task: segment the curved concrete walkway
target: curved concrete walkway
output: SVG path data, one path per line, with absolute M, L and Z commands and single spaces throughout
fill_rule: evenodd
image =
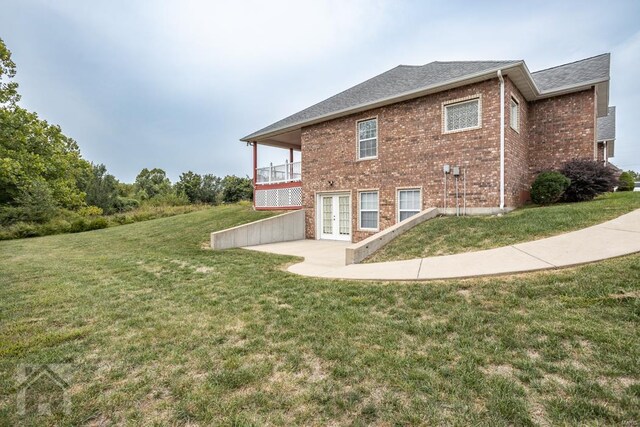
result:
M 399 261 L 377 263 L 344 265 L 345 256 L 344 249 L 351 243 L 345 242 L 314 240 L 302 240 L 246 247 L 252 250 L 305 257 L 304 261 L 289 267 L 288 271 L 301 275 L 329 278 L 378 280 L 422 280 L 455 278 L 516 273 L 572 266 L 634 253 L 640 251 L 640 209 L 613 220 L 580 230 L 552 237 L 494 249 L 451 255 Z

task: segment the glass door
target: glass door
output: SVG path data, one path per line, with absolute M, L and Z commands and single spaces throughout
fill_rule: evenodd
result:
M 350 202 L 350 198 L 349 194 L 336 194 L 334 195 L 321 195 L 319 199 L 320 207 L 320 239 L 351 241 L 351 225 Z

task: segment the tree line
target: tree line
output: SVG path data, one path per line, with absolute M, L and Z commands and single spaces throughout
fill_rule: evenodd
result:
M 16 66 L 5 43 L 0 38 L 0 225 L 6 225 L 22 221 L 40 223 L 48 221 L 63 211 L 109 214 L 134 210 L 142 204 L 165 205 L 231 203 L 252 198 L 252 182 L 248 177 L 201 175 L 190 171 L 183 173 L 175 184 L 171 183 L 164 170 L 158 168 L 142 169 L 133 184 L 123 183 L 110 174 L 104 164 L 93 164 L 82 158 L 77 142 L 64 134 L 59 126 L 51 124 L 18 105 L 19 100 L 18 85 L 13 79 L 16 74 Z

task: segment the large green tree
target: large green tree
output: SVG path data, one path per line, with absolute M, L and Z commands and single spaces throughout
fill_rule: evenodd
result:
M 17 91 L 18 85 L 12 80 L 16 73 L 15 65 L 11 59 L 11 53 L 0 38 L 0 204 L 16 207 L 23 205 L 26 210 L 32 210 L 34 203 L 47 204 L 45 212 L 56 206 L 73 209 L 80 207 L 85 203 L 85 195 L 78 187 L 79 182 L 90 169 L 90 164 L 81 158 L 78 146 L 74 140 L 64 135 L 59 126 L 52 125 L 39 118 L 36 113 L 30 112 L 16 105 L 19 95 Z M 44 216 L 39 214 L 34 216 L 40 218 Z
M 212 174 L 206 174 L 202 176 L 191 171 L 189 171 L 180 175 L 179 180 L 176 184 L 176 191 L 186 195 L 190 203 L 195 203 L 218 204 L 222 196 L 222 179 Z
M 218 204 L 222 197 L 222 178 L 211 174 L 206 174 L 202 176 L 202 181 L 200 195 L 200 202 L 210 204 Z
M 118 203 L 119 183 L 117 179 L 112 175 L 107 173 L 107 169 L 105 165 L 101 164 L 95 165 L 92 164 L 92 169 L 83 185 L 83 189 L 86 194 L 86 204 L 100 207 L 106 213 L 110 213 L 114 211 Z
M 227 176 L 222 180 L 223 194 L 223 201 L 226 203 L 234 203 L 243 200 L 252 200 L 253 196 L 253 189 L 252 180 L 249 178 L 243 178 L 235 176 Z
M 176 190 L 178 193 L 182 193 L 186 195 L 190 203 L 196 203 L 200 202 L 201 193 L 202 179 L 201 175 L 195 173 L 191 171 L 183 173 L 179 176 L 179 180 L 176 184 Z
M 90 169 L 90 164 L 82 159 L 76 142 L 63 134 L 59 126 L 50 125 L 35 114 L 16 106 L 0 109 L 0 204 L 15 204 L 19 195 L 25 192 L 29 192 L 36 182 L 49 188 L 55 203 L 61 207 L 72 209 L 82 206 L 85 201 L 85 195 L 79 188 L 78 183 Z
M 16 67 L 11 58 L 11 53 L 1 38 L 0 39 L 0 105 L 15 105 L 15 103 L 19 101 L 20 97 L 17 91 L 18 87 L 17 82 L 12 81 L 16 74 Z
M 171 192 L 172 188 L 170 180 L 166 176 L 166 172 L 159 168 L 149 169 L 145 168 L 137 175 L 135 183 L 137 191 L 137 195 L 140 199 L 144 200 L 153 198 L 157 196 L 165 195 Z

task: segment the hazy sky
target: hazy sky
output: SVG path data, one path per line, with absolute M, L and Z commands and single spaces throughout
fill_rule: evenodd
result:
M 250 175 L 251 152 L 239 138 L 399 64 L 423 64 L 437 60 L 524 59 L 532 71 L 607 52 L 612 53 L 610 105 L 617 105 L 617 135 L 615 165 L 640 170 L 640 108 L 640 1 L 562 1 L 496 2 L 347 0 L 331 1 L 198 1 L 0 0 L 0 35 L 11 50 L 17 67 L 23 106 L 62 126 L 64 132 L 78 141 L 85 159 L 103 164 L 122 181 L 132 181 L 142 167 L 162 167 L 174 181 L 180 173 L 189 170 L 202 173 Z M 265 149 L 260 152 L 260 164 L 284 161 L 288 154 L 284 150 Z

